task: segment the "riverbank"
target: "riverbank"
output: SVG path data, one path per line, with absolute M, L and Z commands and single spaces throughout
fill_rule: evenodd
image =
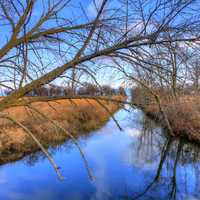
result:
M 112 114 L 113 114 L 122 106 L 116 103 L 102 100 L 98 102 L 95 100 L 83 99 L 65 100 L 55 100 L 46 102 L 42 101 L 38 101 L 31 104 L 34 109 L 31 109 L 27 107 L 21 106 L 12 107 L 4 111 L 17 120 L 29 129 L 45 147 L 52 146 L 65 141 L 68 137 L 65 133 L 53 125 L 52 121 L 60 124 L 67 132 L 71 134 L 75 137 L 81 133 L 83 134 L 88 132 L 99 128 L 108 121 Z M 5 119 L 0 119 L 0 164 L 12 161 L 17 160 L 28 154 L 33 152 L 39 150 L 39 148 L 29 135 L 20 127 Z M 119 96 L 115 96 L 112 98 L 119 100 L 124 100 L 126 97 Z M 37 110 L 47 116 L 49 120 L 35 111 Z M 101 106 L 106 106 L 107 110 Z
M 156 95 L 158 95 L 161 103 L 161 106 L 169 122 L 173 132 L 175 136 L 187 138 L 189 140 L 200 144 L 200 96 L 179 95 L 176 99 L 165 93 L 156 91 Z M 163 116 L 160 111 L 158 104 L 155 98 L 149 92 L 145 91 L 141 91 L 137 90 L 134 94 L 133 103 L 139 107 L 149 116 L 155 120 L 160 122 L 162 126 L 167 128 L 167 126 Z

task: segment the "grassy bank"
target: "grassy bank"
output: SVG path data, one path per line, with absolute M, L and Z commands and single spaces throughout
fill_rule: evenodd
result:
M 172 98 L 167 92 L 161 91 L 153 91 L 159 96 L 162 108 L 166 115 L 175 136 L 181 137 L 185 137 L 191 141 L 194 141 L 200 143 L 200 96 L 178 95 L 178 98 Z M 161 122 L 164 127 L 166 127 L 166 123 L 160 111 L 158 104 L 153 96 L 147 91 L 137 89 L 134 94 L 133 102 L 141 108 L 148 115 L 158 121 Z
M 69 132 L 75 137 L 78 135 L 86 133 L 93 130 L 97 129 L 107 122 L 111 116 L 115 112 L 120 108 L 120 105 L 113 102 L 103 101 L 101 99 L 100 103 L 94 100 L 74 99 L 76 100 L 56 100 L 47 102 L 41 101 L 32 103 L 32 107 L 38 110 L 45 115 L 50 119 L 55 122 L 55 121 L 62 125 L 62 127 Z M 0 164 L 18 159 L 27 154 L 38 150 L 38 147 L 29 135 L 21 128 L 15 125 L 11 121 L 0 119 Z M 29 129 L 45 147 L 52 146 L 64 141 L 68 138 L 67 135 L 57 128 L 49 121 L 35 111 L 26 107 L 20 106 L 16 106 L 4 111 L 15 118 Z M 121 100 L 125 98 L 121 96 L 114 96 L 113 98 Z M 109 112 L 104 108 L 99 104 L 103 104 L 109 111 Z

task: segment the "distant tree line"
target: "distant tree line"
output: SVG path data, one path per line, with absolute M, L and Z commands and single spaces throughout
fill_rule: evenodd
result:
M 99 87 L 96 85 L 89 83 L 84 83 L 83 86 L 79 87 L 74 90 L 72 87 L 68 86 L 61 86 L 53 85 L 44 86 L 33 91 L 28 93 L 26 96 L 50 96 L 48 97 L 57 96 L 63 96 L 82 95 L 100 96 L 102 95 L 106 96 L 117 95 L 121 95 L 126 96 L 126 93 L 124 88 L 122 87 L 116 88 L 112 88 L 112 87 L 108 85 L 104 85 L 100 87 Z M 5 95 L 10 95 L 10 94 L 15 91 L 7 90 L 5 91 Z

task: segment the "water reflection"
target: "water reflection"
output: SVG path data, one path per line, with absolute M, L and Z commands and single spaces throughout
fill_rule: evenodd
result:
M 130 199 L 167 199 L 171 200 L 180 199 L 200 199 L 200 176 L 199 172 L 200 168 L 199 161 L 200 155 L 200 151 L 199 146 L 190 143 L 183 139 L 173 138 L 164 133 L 162 129 L 158 130 L 153 124 L 153 122 L 146 117 L 144 117 L 143 128 L 143 132 L 139 138 L 137 150 L 137 155 L 138 161 L 133 160 L 133 165 L 138 162 L 142 165 L 150 164 L 151 167 L 155 169 L 155 173 L 152 177 L 152 180 L 147 183 L 143 189 L 139 192 L 137 194 L 133 193 L 132 197 L 129 196 Z M 155 161 L 158 156 L 159 158 L 159 162 Z M 153 165 L 157 162 L 156 166 Z
M 182 139 L 171 139 L 159 126 L 149 119 L 140 110 L 134 109 L 129 113 L 123 110 L 116 113 L 115 118 L 119 121 L 124 131 L 119 131 L 112 120 L 99 130 L 89 134 L 79 136 L 78 141 L 85 154 L 90 168 L 96 180 L 91 181 L 88 177 L 84 163 L 79 152 L 70 140 L 61 145 L 50 149 L 50 151 L 56 161 L 61 167 L 62 174 L 67 178 L 62 182 L 58 180 L 53 170 L 46 159 L 41 152 L 34 153 L 15 163 L 4 165 L 0 167 L 0 199 L 9 200 L 21 200 L 30 199 L 39 200 L 43 199 L 54 200 L 62 199 L 79 200 L 140 199 L 164 199 L 176 199 L 195 200 L 200 199 L 200 165 L 199 161 L 200 155 L 200 151 L 198 146 L 187 142 Z

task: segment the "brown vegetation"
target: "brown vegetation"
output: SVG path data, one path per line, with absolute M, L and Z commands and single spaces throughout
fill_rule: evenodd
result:
M 1 66 L 0 71 L 1 75 L 0 86 L 5 89 L 11 89 L 13 93 L 5 97 L 0 103 L 0 112 L 16 103 L 21 98 L 33 91 L 39 90 L 43 86 L 51 83 L 55 80 L 65 81 L 71 85 L 73 89 L 76 84 L 82 83 L 82 81 L 89 78 L 97 84 L 99 80 L 97 80 L 99 69 L 103 70 L 99 75 L 111 73 L 107 71 L 108 66 L 117 67 L 115 61 L 123 63 L 124 69 L 129 68 L 131 72 L 130 65 L 136 65 L 148 70 L 148 72 L 162 75 L 159 67 L 161 63 L 156 63 L 158 56 L 146 56 L 156 51 L 158 47 L 164 48 L 166 45 L 170 47 L 173 57 L 176 53 L 173 47 L 174 44 L 179 43 L 187 48 L 193 45 L 194 43 L 196 47 L 200 39 L 199 30 L 199 4 L 195 1 L 168 1 L 153 3 L 150 0 L 146 1 L 123 1 L 119 0 L 113 3 L 107 0 L 103 0 L 98 6 L 93 2 L 95 16 L 89 18 L 84 14 L 88 12 L 88 4 L 81 5 L 76 1 L 71 2 L 67 0 L 49 1 L 30 0 L 24 1 L 7 1 L 1 1 L 0 10 L 0 21 L 3 28 L 1 30 L 2 41 L 0 47 L 0 60 Z M 156 54 L 165 58 L 168 53 L 161 53 Z M 171 63 L 166 60 L 164 66 L 168 67 Z M 171 77 L 175 77 L 177 73 L 174 69 Z M 105 62 L 99 63 L 100 58 L 105 59 Z M 58 91 L 53 89 L 52 93 L 57 95 Z M 79 15 L 83 15 L 84 17 L 80 19 Z M 64 16 L 63 13 L 70 13 Z M 175 80 L 173 87 L 176 87 Z M 147 68 L 150 64 L 151 68 Z
M 197 142 L 200 142 L 200 96 L 198 95 L 194 96 L 181 94 L 176 98 L 174 98 L 165 91 L 158 91 L 157 89 L 156 93 L 160 98 L 161 104 L 164 111 L 167 117 L 172 128 L 173 132 L 175 136 L 185 137 L 190 140 Z M 166 125 L 161 114 L 157 103 L 154 97 L 148 92 L 143 89 L 143 91 L 135 90 L 133 101 L 149 115 L 153 117 L 153 118 L 162 122 L 165 127 Z
M 44 114 L 50 119 L 54 121 L 58 122 L 69 132 L 75 137 L 78 134 L 90 131 L 96 129 L 100 127 L 109 119 L 110 115 L 114 113 L 120 106 L 119 104 L 112 102 L 108 102 L 100 101 L 100 103 L 95 100 L 79 99 L 73 100 L 57 100 L 46 102 L 35 102 L 31 105 L 36 109 L 37 109 Z M 1 118 L 0 123 L 1 128 L 0 133 L 0 162 L 3 163 L 13 160 L 19 159 L 28 153 L 38 150 L 39 148 L 29 135 L 27 135 L 23 129 L 14 125 L 9 121 Z M 31 130 L 40 142 L 46 147 L 50 145 L 54 145 L 65 140 L 67 136 L 55 127 L 54 127 L 52 123 L 48 121 L 33 110 L 29 108 L 21 106 L 9 108 L 4 111 L 11 116 L 15 118 L 21 123 L 25 125 Z M 115 96 L 115 99 L 121 100 L 125 97 L 119 96 Z M 111 112 L 109 113 L 100 105 L 101 103 Z

